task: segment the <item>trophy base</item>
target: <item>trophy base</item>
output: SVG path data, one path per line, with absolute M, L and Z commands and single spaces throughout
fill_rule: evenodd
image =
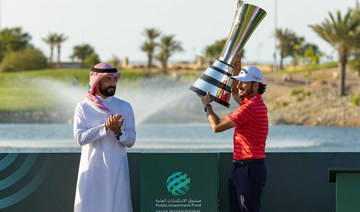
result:
M 230 104 L 229 103 L 218 98 L 210 94 L 210 98 L 211 100 L 216 102 L 224 106 L 229 108 L 230 106 Z M 189 89 L 203 96 L 207 95 L 206 94 L 206 92 L 200 89 L 193 86 L 192 85 Z

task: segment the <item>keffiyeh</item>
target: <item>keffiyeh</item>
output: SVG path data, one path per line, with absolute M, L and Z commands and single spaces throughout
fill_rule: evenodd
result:
M 105 76 L 111 75 L 116 76 L 116 82 L 118 81 L 122 73 L 118 73 L 116 68 L 114 68 L 108 64 L 104 63 L 99 63 L 92 68 L 90 74 L 90 83 L 89 81 L 90 88 L 87 95 L 87 99 L 88 99 L 98 108 L 104 111 L 104 112 L 109 115 L 113 115 L 112 114 L 109 109 L 105 107 L 100 99 L 96 97 L 96 87 L 102 78 L 107 77 Z

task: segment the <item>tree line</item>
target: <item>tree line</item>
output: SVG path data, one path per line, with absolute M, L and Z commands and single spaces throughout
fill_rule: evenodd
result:
M 31 37 L 29 33 L 23 32 L 22 27 L 17 27 L 13 28 L 6 28 L 0 31 L 0 72 L 7 72 L 25 70 L 35 70 L 49 68 L 61 68 L 61 46 L 68 38 L 67 36 L 61 33 L 50 33 L 42 39 L 50 48 L 50 54 L 48 58 L 46 58 L 42 51 L 35 47 L 31 43 Z M 175 40 L 175 35 L 163 35 L 158 29 L 145 29 L 143 33 L 147 40 L 142 43 L 140 49 L 147 54 L 148 60 L 147 70 L 150 71 L 152 66 L 152 59 L 154 58 L 161 63 L 163 72 L 166 73 L 167 71 L 168 60 L 174 53 L 183 51 L 180 41 Z M 73 54 L 69 57 L 73 60 L 77 60 L 82 68 L 90 67 L 100 62 L 100 59 L 94 48 L 89 44 L 81 44 L 73 47 Z M 120 62 L 119 58 L 114 55 L 108 62 L 115 66 L 119 66 Z M 56 62 L 54 63 L 55 50 L 57 53 L 56 58 Z
M 60 68 L 61 45 L 69 38 L 61 33 L 49 33 L 43 40 L 50 48 L 50 55 L 47 59 L 42 52 L 30 43 L 31 37 L 28 33 L 22 31 L 20 27 L 7 28 L 0 31 L 0 72 L 6 71 L 29 70 L 48 68 Z M 340 76 L 341 80 L 340 91 L 340 95 L 345 95 L 345 86 L 346 66 L 348 63 L 356 70 L 360 73 L 360 8 L 358 3 L 355 8 L 349 8 L 347 12 L 343 15 L 340 11 L 329 12 L 329 17 L 327 17 L 319 24 L 308 25 L 314 32 L 337 50 L 341 72 Z M 299 64 L 311 65 L 320 63 L 320 58 L 325 55 L 316 44 L 306 42 L 304 36 L 298 36 L 295 32 L 288 28 L 279 28 L 275 30 L 274 35 L 278 42 L 277 48 L 280 55 L 280 69 L 283 69 L 283 60 L 288 57 L 291 57 L 291 63 L 295 66 Z M 164 34 L 155 28 L 145 28 L 142 33 L 145 37 L 145 41 L 141 43 L 140 48 L 147 56 L 147 64 L 146 69 L 149 73 L 153 67 L 154 59 L 160 62 L 162 72 L 167 73 L 168 65 L 168 61 L 175 53 L 184 51 L 181 42 L 176 40 L 173 34 L 168 35 Z M 82 67 L 91 66 L 101 61 L 100 58 L 91 45 L 87 44 L 73 46 L 73 52 L 70 58 L 74 60 L 77 59 Z M 219 57 L 227 39 L 220 39 L 209 45 L 204 47 L 201 57 L 204 61 L 211 63 Z M 114 55 L 110 62 L 116 66 L 120 64 L 120 60 Z M 53 61 L 55 48 L 57 51 L 57 58 L 55 65 Z M 242 56 L 245 57 L 244 51 Z
M 23 32 L 22 27 L 16 27 L 14 28 L 5 28 L 0 31 L 0 72 L 5 72 L 29 70 L 38 70 L 48 68 L 60 68 L 61 60 L 60 62 L 61 54 L 61 45 L 69 38 L 61 33 L 49 33 L 48 36 L 42 39 L 50 48 L 50 56 L 47 58 L 40 49 L 36 48 L 30 42 L 32 38 L 29 33 Z M 90 66 L 100 62 L 98 55 L 95 53 L 94 48 L 87 44 L 73 46 L 73 54 L 69 57 L 72 59 L 77 59 L 83 68 L 85 63 Z M 57 53 L 57 59 L 56 64 L 53 63 L 54 51 L 56 47 Z
M 333 13 L 329 11 L 329 17 L 326 17 L 322 23 L 310 25 L 309 26 L 318 36 L 331 45 L 338 53 L 338 61 L 340 65 L 340 90 L 339 92 L 341 96 L 345 95 L 345 88 L 346 66 L 349 63 L 352 68 L 360 73 L 360 8 L 358 2 L 355 8 L 349 8 L 344 15 L 338 10 Z M 300 61 L 306 64 L 318 64 L 321 57 L 325 55 L 324 53 L 320 52 L 319 48 L 314 44 L 305 43 L 303 37 L 297 36 L 291 29 L 285 28 L 287 29 L 276 29 L 275 33 L 279 44 L 277 47 L 280 53 L 280 69 L 283 69 L 283 65 L 282 60 L 286 57 L 292 57 L 292 62 L 295 66 Z

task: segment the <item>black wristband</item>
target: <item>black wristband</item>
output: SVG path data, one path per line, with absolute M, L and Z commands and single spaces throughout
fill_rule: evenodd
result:
M 204 105 L 204 111 L 207 112 L 207 108 L 210 107 L 212 107 L 211 104 L 208 104 Z
M 122 135 L 122 132 L 121 131 L 115 135 L 116 139 L 119 140 L 121 135 Z

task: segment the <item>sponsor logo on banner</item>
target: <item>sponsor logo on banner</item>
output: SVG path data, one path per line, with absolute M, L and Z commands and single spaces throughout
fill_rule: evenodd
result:
M 172 195 L 177 196 L 182 196 L 186 194 L 190 189 L 190 177 L 185 173 L 179 171 L 175 171 L 177 172 L 173 172 L 167 179 L 166 184 L 167 189 Z

